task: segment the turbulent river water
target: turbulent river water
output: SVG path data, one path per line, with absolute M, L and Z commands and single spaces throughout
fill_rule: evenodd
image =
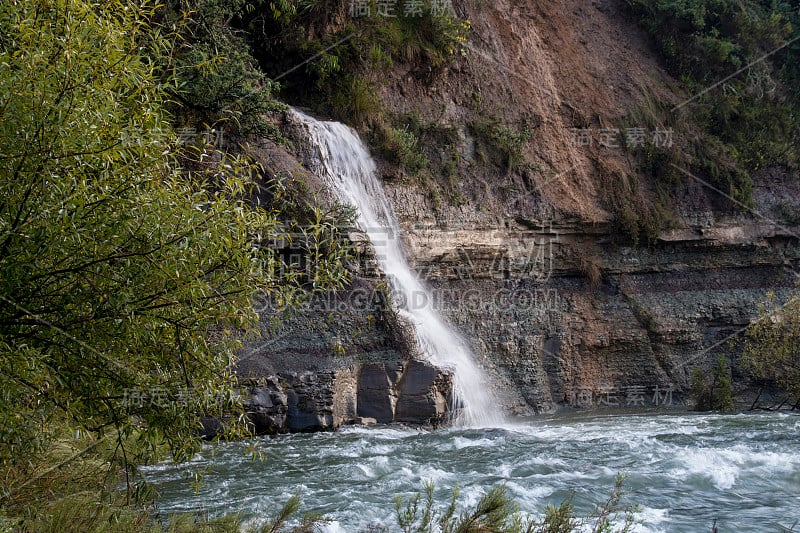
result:
M 787 413 L 752 413 L 732 415 L 654 412 L 622 414 L 586 414 L 530 419 L 498 428 L 423 431 L 398 428 L 350 428 L 331 433 L 289 435 L 260 439 L 255 447 L 264 453 L 263 461 L 251 459 L 242 443 L 208 444 L 201 457 L 187 465 L 163 464 L 145 469 L 146 478 L 161 489 L 160 508 L 162 512 L 203 511 L 214 514 L 238 511 L 256 521 L 275 511 L 292 493 L 299 492 L 305 509 L 329 516 L 328 532 L 359 532 L 381 523 L 395 532 L 394 495 L 408 495 L 421 488 L 423 480 L 436 482 L 438 499 L 445 502 L 454 483 L 460 485 L 462 502 L 473 506 L 489 488 L 502 482 L 524 512 L 540 513 L 548 503 L 559 503 L 573 493 L 576 510 L 585 514 L 608 494 L 618 471 L 627 474 L 628 501 L 640 504 L 638 531 L 690 532 L 709 531 L 715 518 L 720 532 L 782 531 L 800 523 L 800 415 Z M 199 492 L 188 482 L 192 471 L 207 469 Z

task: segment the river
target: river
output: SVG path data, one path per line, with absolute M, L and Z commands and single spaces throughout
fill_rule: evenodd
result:
M 577 512 L 585 514 L 608 495 L 618 471 L 628 475 L 626 501 L 640 504 L 638 531 L 688 532 L 709 531 L 715 518 L 720 532 L 782 531 L 800 521 L 800 415 L 787 413 L 700 414 L 665 411 L 637 413 L 593 413 L 534 418 L 498 428 L 423 431 L 404 428 L 349 428 L 332 433 L 300 434 L 258 439 L 256 445 L 264 460 L 253 460 L 241 443 L 208 444 L 199 458 L 184 466 L 166 463 L 144 469 L 145 477 L 162 491 L 158 504 L 163 513 L 204 510 L 212 514 L 240 512 L 256 521 L 272 513 L 295 491 L 303 498 L 303 510 L 322 513 L 331 519 L 327 531 L 355 532 L 368 530 L 371 525 L 384 524 L 395 532 L 394 495 L 407 495 L 421 488 L 424 479 L 437 483 L 437 499 L 444 504 L 454 483 L 460 485 L 462 502 L 471 506 L 492 486 L 502 482 L 524 512 L 540 513 L 548 503 L 558 504 L 573 492 Z M 207 470 L 199 491 L 188 482 L 193 470 Z

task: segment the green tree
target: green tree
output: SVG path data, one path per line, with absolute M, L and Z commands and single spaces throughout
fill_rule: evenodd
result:
M 257 241 L 280 232 L 275 214 L 246 202 L 260 170 L 237 155 L 201 152 L 196 171 L 181 171 L 174 156 L 179 148 L 164 109 L 166 86 L 156 55 L 173 53 L 174 47 L 151 22 L 158 18 L 155 1 L 11 0 L 0 3 L 0 467 L 5 478 L 0 504 L 13 505 L 19 488 L 42 474 L 35 457 L 45 457 L 64 434 L 78 431 L 86 450 L 100 450 L 110 443 L 110 464 L 119 464 L 121 473 L 165 448 L 184 460 L 197 448 L 198 414 L 219 415 L 238 405 L 233 365 L 241 334 L 256 323 L 253 296 L 268 296 L 310 285 L 321 289 L 335 286 L 347 278 L 333 245 L 308 247 L 316 253 L 316 281 L 293 275 L 294 286 L 276 276 L 278 259 Z M 322 218 L 308 234 L 327 239 L 333 228 Z M 234 433 L 245 426 L 234 418 L 227 428 Z M 80 450 L 66 459 L 80 460 Z
M 714 366 L 711 370 L 710 375 L 699 368 L 693 368 L 691 375 L 691 395 L 694 400 L 694 409 L 700 411 L 708 411 L 712 410 L 727 411 L 733 408 L 731 372 L 726 359 L 724 355 L 719 355 Z
M 783 388 L 797 400 L 800 400 L 800 297 L 796 296 L 782 306 L 777 305 L 774 293 L 770 293 L 766 303 L 761 306 L 759 319 L 748 328 L 742 360 L 743 365 L 757 379 L 775 383 Z
M 165 77 L 170 96 L 180 105 L 171 109 L 186 122 L 207 121 L 219 128 L 268 137 L 280 142 L 287 142 L 276 126 L 267 118 L 270 113 L 285 111 L 289 106 L 274 99 L 272 95 L 281 86 L 266 77 L 251 54 L 245 31 L 235 28 L 235 22 L 247 13 L 266 9 L 260 0 L 168 0 L 157 13 L 159 28 L 175 28 L 171 33 L 170 43 L 176 43 L 168 55 L 159 51 L 159 46 L 153 47 L 153 58 L 159 63 L 161 75 Z

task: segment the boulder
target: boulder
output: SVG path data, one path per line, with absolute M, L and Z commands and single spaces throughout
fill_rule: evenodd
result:
M 438 425 L 445 419 L 448 411 L 448 403 L 447 399 L 450 395 L 450 388 L 452 383 L 450 374 L 426 362 L 418 361 L 412 361 L 407 366 L 398 385 L 398 399 L 395 414 L 395 421 L 418 425 Z
M 366 365 L 360 369 L 358 384 L 358 396 L 357 412 L 360 417 L 374 418 L 378 423 L 391 423 L 394 419 L 395 404 L 397 400 L 395 388 L 384 365 Z

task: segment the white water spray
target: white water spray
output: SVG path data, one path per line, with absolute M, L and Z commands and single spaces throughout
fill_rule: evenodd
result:
M 308 126 L 311 139 L 316 149 L 322 173 L 342 202 L 357 209 L 358 227 L 368 235 L 376 251 L 376 259 L 389 280 L 393 299 L 401 309 L 397 310 L 413 324 L 418 344 L 424 355 L 432 364 L 453 371 L 455 394 L 463 405 L 457 422 L 469 426 L 483 427 L 499 424 L 503 418 L 488 389 L 487 378 L 475 362 L 473 353 L 465 340 L 447 324 L 430 303 L 434 300 L 428 289 L 411 269 L 402 250 L 399 237 L 399 225 L 376 173 L 376 166 L 367 149 L 354 130 L 340 123 L 319 121 L 295 110 L 296 115 Z

